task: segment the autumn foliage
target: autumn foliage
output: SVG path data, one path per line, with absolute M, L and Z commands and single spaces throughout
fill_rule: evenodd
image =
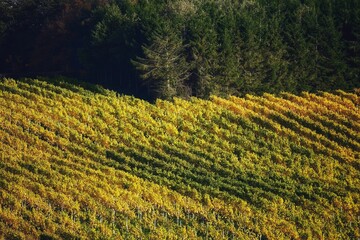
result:
M 61 79 L 51 82 L 27 79 L 23 80 L 3 79 L 0 83 L 0 238 L 12 239 L 236 239 L 356 239 L 360 237 L 359 216 L 360 212 L 359 171 L 360 133 L 359 90 L 348 92 L 342 91 L 311 93 L 252 96 L 223 98 L 213 97 L 209 100 L 194 98 L 187 100 L 176 98 L 171 101 L 158 100 L 153 104 L 128 96 L 120 96 L 113 92 L 93 86 L 91 91 L 68 83 Z

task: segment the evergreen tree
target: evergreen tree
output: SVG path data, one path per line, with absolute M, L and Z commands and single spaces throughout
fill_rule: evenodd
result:
M 318 27 L 317 36 L 318 42 L 317 48 L 319 55 L 317 64 L 318 72 L 314 88 L 322 90 L 344 88 L 346 87 L 345 77 L 346 65 L 344 61 L 345 58 L 344 53 L 344 47 L 341 38 L 341 32 L 337 28 L 335 21 L 333 1 L 323 0 L 317 0 L 317 17 Z
M 239 92 L 241 95 L 247 93 L 257 93 L 262 83 L 266 77 L 266 72 L 264 64 L 266 60 L 263 54 L 262 39 L 260 28 L 264 23 L 264 12 L 262 8 L 257 4 L 253 4 L 249 5 L 243 5 L 242 10 L 241 22 L 240 26 L 242 30 L 242 36 L 238 37 L 236 45 L 241 47 L 238 53 L 238 58 L 240 61 L 240 78 L 237 84 L 239 88 Z
M 316 79 L 315 71 L 312 70 L 315 63 L 311 43 L 308 39 L 306 31 L 306 22 L 310 14 L 310 9 L 308 5 L 304 4 L 297 0 L 291 1 L 287 4 L 287 10 L 285 13 L 285 19 L 283 33 L 287 54 L 287 59 L 289 63 L 289 73 L 294 81 L 292 81 L 294 89 L 294 92 L 309 91 L 312 89 L 311 85 Z
M 141 28 L 136 11 L 136 6 L 125 2 L 109 4 L 103 6 L 99 6 L 94 12 L 91 22 L 92 26 L 92 30 L 89 36 L 88 44 L 81 50 L 81 58 L 82 62 L 86 67 L 88 74 L 88 78 L 109 88 L 115 89 L 123 93 L 130 94 L 147 98 L 146 89 L 142 89 L 139 85 L 140 79 L 136 70 L 131 63 L 130 59 L 134 58 L 141 52 L 141 48 L 143 36 L 139 29 Z
M 7 0 L 8 1 L 1 1 L 0 4 L 0 45 L 4 37 L 4 36 L 9 27 L 10 27 L 12 23 L 11 19 L 13 14 L 12 8 L 13 10 L 13 4 L 12 2 Z
M 136 68 L 141 72 L 141 76 L 152 88 L 159 98 L 170 99 L 175 96 L 187 97 L 191 95 L 190 88 L 186 85 L 190 75 L 190 65 L 186 60 L 185 47 L 181 38 L 170 27 L 166 27 L 163 31 L 154 33 L 151 40 L 151 44 L 143 46 L 144 57 L 137 57 L 136 60 L 132 61 Z
M 282 26 L 284 22 L 282 10 L 282 1 L 274 1 L 270 2 L 266 1 L 263 6 L 266 21 L 262 23 L 263 28 L 260 28 L 262 41 L 261 40 L 262 53 L 266 59 L 264 63 L 265 67 L 265 71 L 266 78 L 263 80 L 261 90 L 265 92 L 293 91 L 294 82 L 293 81 L 288 73 L 288 66 L 289 64 L 286 58 L 287 53 L 283 38 Z
M 338 16 L 337 21 L 337 25 L 340 30 L 341 28 L 342 38 L 343 43 L 344 41 L 345 51 L 345 57 L 347 68 L 345 76 L 346 76 L 346 80 L 349 84 L 348 89 L 356 88 L 360 88 L 360 39 L 360 2 L 356 0 L 343 1 L 337 0 L 335 8 L 339 11 L 336 12 Z
M 193 80 L 195 88 L 195 96 L 206 98 L 211 95 L 219 92 L 219 85 L 216 84 L 216 77 L 219 76 L 220 67 L 219 63 L 218 44 L 218 36 L 215 25 L 213 21 L 213 16 L 209 15 L 212 13 L 216 14 L 216 5 L 209 3 L 203 5 L 189 23 L 189 37 L 191 44 L 191 55 L 193 60 L 194 68 Z
M 218 83 L 221 91 L 219 95 L 226 95 L 230 94 L 233 95 L 238 93 L 238 84 L 240 77 L 240 70 L 239 72 L 241 54 L 242 40 L 240 37 L 241 36 L 240 29 L 237 29 L 238 19 L 237 8 L 233 7 L 229 5 L 227 11 L 222 11 L 221 16 L 217 25 L 217 32 L 219 32 L 220 47 L 219 50 L 220 60 L 219 58 L 220 66 L 220 74 Z

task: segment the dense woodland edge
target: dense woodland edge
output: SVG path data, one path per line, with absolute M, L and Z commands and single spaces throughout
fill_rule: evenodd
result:
M 359 79 L 360 63 L 360 2 L 356 0 L 293 0 L 289 1 L 245 0 L 241 1 L 225 0 L 151 0 L 5 0 L 0 2 L 0 75 L 9 77 L 42 76 L 52 76 L 61 75 L 98 84 L 128 94 L 145 99 L 183 97 L 193 96 L 207 98 L 211 95 L 232 95 L 241 96 L 248 94 L 277 93 L 283 91 L 298 93 L 302 91 L 329 91 L 337 89 L 349 90 L 360 87 Z

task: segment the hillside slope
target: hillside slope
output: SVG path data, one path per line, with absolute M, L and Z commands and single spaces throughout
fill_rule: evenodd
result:
M 60 82 L 54 85 L 43 81 L 2 79 L 0 86 L 0 238 L 13 239 L 227 239 L 355 239 L 360 237 L 360 155 L 360 132 L 359 91 L 352 93 L 343 92 L 294 95 L 284 93 L 279 96 L 266 94 L 261 97 L 250 96 L 225 99 L 214 97 L 209 101 L 194 98 L 190 100 L 175 99 L 171 102 L 159 100 L 154 104 L 108 91 L 96 94 L 82 88 Z

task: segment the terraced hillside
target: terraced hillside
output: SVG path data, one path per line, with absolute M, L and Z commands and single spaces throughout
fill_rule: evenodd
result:
M 222 98 L 214 97 L 210 101 L 197 99 L 186 100 L 176 99 L 172 102 L 158 100 L 155 104 L 104 90 L 99 94 L 60 81 L 55 84 L 37 80 L 22 80 L 2 79 L 0 86 L 0 238 L 11 239 L 354 239 L 360 238 L 360 132 L 359 91 L 311 94 L 305 93 L 299 96 L 284 93 L 279 96 L 271 95 Z

